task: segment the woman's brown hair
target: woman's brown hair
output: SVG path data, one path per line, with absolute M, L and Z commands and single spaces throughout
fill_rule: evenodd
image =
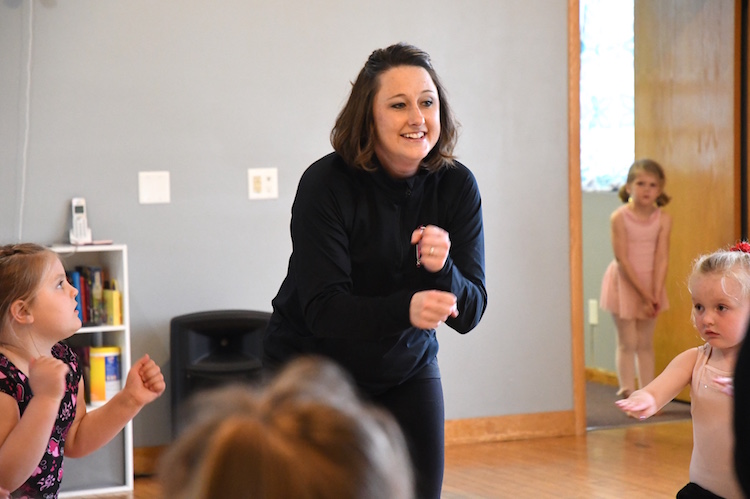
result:
M 440 111 L 441 133 L 435 146 L 422 161 L 422 166 L 430 171 L 435 171 L 443 167 L 449 167 L 453 165 L 455 157 L 453 153 L 458 137 L 458 124 L 449 105 L 445 91 L 427 53 L 411 45 L 399 43 L 386 48 L 373 51 L 353 84 L 349 99 L 339 114 L 330 135 L 331 143 L 334 149 L 349 165 L 368 171 L 375 170 L 375 132 L 373 112 L 374 98 L 380 86 L 380 75 L 392 68 L 403 66 L 415 66 L 426 69 L 437 89 Z

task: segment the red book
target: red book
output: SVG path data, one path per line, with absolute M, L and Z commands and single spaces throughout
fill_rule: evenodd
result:
M 90 272 L 88 267 L 78 267 L 81 277 L 80 281 L 81 285 L 80 293 L 81 299 L 81 310 L 83 318 L 82 319 L 83 326 L 86 326 L 90 321 Z

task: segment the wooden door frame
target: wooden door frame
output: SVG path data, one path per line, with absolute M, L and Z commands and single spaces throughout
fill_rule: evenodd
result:
M 582 220 L 582 195 L 580 171 L 580 28 L 579 0 L 568 0 L 568 129 L 569 141 L 568 148 L 569 176 L 569 212 L 570 290 L 573 394 L 574 398 L 574 416 L 575 432 L 579 435 L 585 433 L 586 429 L 585 357 L 583 307 Z

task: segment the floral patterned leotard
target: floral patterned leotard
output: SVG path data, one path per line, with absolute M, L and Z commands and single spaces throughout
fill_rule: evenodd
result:
M 12 493 L 11 497 L 19 499 L 56 499 L 63 475 L 63 459 L 65 438 L 74 419 L 77 406 L 77 397 L 78 387 L 81 376 L 79 369 L 77 356 L 69 346 L 60 342 L 52 348 L 52 355 L 69 365 L 70 370 L 66 377 L 66 384 L 65 393 L 61 402 L 57 419 L 51 431 L 50 439 L 46 451 L 36 469 L 23 485 Z M 15 398 L 18 404 L 21 418 L 33 395 L 29 383 L 28 377 L 22 372 L 4 355 L 0 353 L 0 392 L 5 393 Z

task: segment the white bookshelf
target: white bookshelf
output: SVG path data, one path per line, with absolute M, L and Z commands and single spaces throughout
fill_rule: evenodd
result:
M 133 492 L 133 448 L 132 421 L 114 439 L 101 449 L 83 458 L 71 458 L 66 456 L 64 460 L 64 472 L 59 497 L 64 498 L 84 497 L 108 494 Z M 122 298 L 122 325 L 106 325 L 81 328 L 75 335 L 87 335 L 91 345 L 116 346 L 120 348 L 121 383 L 124 384 L 131 362 L 129 300 L 127 246 L 120 244 L 109 245 L 61 246 L 56 245 L 51 247 L 59 256 L 66 270 L 71 270 L 78 266 L 97 266 L 107 269 L 108 277 L 117 281 Z M 97 410 L 87 406 L 88 411 Z

